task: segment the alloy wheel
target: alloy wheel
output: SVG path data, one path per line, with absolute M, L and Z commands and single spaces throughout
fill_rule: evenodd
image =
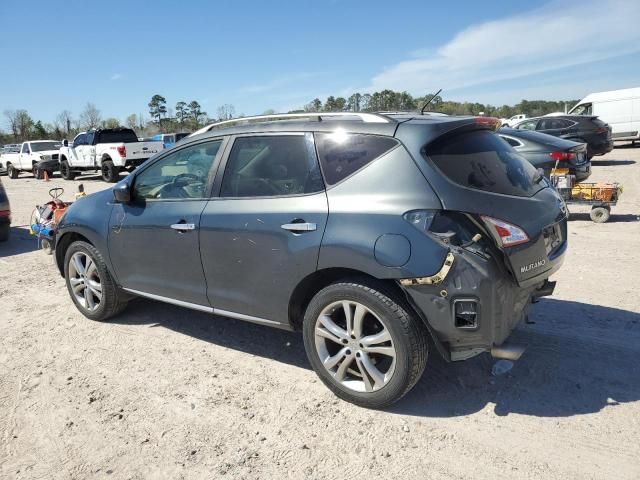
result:
M 100 306 L 102 299 L 102 285 L 97 266 L 91 257 L 83 252 L 76 252 L 71 257 L 69 263 L 69 280 L 73 294 L 78 304 L 83 308 L 90 312 L 94 311 Z
M 349 389 L 358 392 L 370 392 L 377 391 L 388 383 L 394 374 L 397 354 L 391 335 L 381 318 L 360 302 L 349 300 L 334 302 L 323 309 L 316 321 L 314 332 L 316 351 L 325 369 L 332 375 L 336 382 Z

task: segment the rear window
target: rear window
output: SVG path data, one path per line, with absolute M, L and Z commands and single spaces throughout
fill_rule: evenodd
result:
M 453 182 L 468 188 L 509 195 L 520 196 L 531 196 L 543 188 L 544 183 L 536 183 L 538 176 L 536 169 L 522 157 L 508 144 L 497 135 L 484 129 L 460 134 L 452 137 L 448 136 L 441 138 L 427 147 L 426 154 L 435 164 L 440 171 Z
M 603 121 L 598 118 L 594 118 L 591 120 L 594 125 L 596 125 L 596 127 L 605 127 L 607 124 Z
M 99 132 L 98 143 L 134 143 L 138 142 L 138 138 L 133 130 L 125 129 L 120 130 L 104 130 Z
M 398 145 L 397 141 L 393 138 L 381 136 L 358 134 L 350 134 L 338 131 L 331 133 L 315 133 L 316 146 L 326 183 L 330 185 L 334 185 Z

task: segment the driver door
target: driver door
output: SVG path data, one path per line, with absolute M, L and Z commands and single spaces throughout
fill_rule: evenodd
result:
M 188 145 L 161 157 L 135 175 L 131 189 L 132 201 L 128 204 L 116 204 L 110 217 L 109 252 L 118 280 L 122 287 L 135 293 L 167 300 L 186 302 L 192 307 L 210 309 L 206 291 L 206 284 L 200 256 L 199 231 L 201 214 L 209 199 L 212 180 L 224 147 L 224 140 L 218 139 Z
M 84 150 L 86 143 L 87 133 L 81 133 L 75 137 L 69 149 L 69 154 L 71 158 L 69 159 L 72 166 L 85 166 L 84 161 Z

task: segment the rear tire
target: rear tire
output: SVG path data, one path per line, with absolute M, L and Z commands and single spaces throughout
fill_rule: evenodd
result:
M 77 241 L 72 243 L 66 251 L 64 263 L 64 273 L 66 285 L 71 298 L 78 309 L 84 316 L 92 320 L 104 321 L 122 312 L 127 305 L 127 300 L 124 294 L 117 287 L 107 268 L 105 261 L 99 251 L 89 243 L 81 241 Z
M 17 179 L 19 174 L 19 171 L 11 164 L 10 163 L 7 167 L 7 174 L 10 179 Z
M 416 317 L 406 305 L 393 294 L 385 291 L 384 287 L 376 282 L 366 280 L 336 283 L 328 286 L 316 294 L 307 307 L 303 324 L 303 334 L 305 349 L 311 365 L 324 384 L 339 397 L 351 403 L 368 408 L 384 408 L 399 400 L 414 386 L 421 376 L 426 365 L 428 352 L 426 330 L 420 319 Z M 350 311 L 351 325 L 347 321 L 347 311 Z
M 62 160 L 60 163 L 60 173 L 63 179 L 68 180 L 73 180 L 75 179 L 76 173 L 72 171 L 67 160 Z
M 606 206 L 602 206 L 600 207 L 593 207 L 590 212 L 590 217 L 593 222 L 598 223 L 604 223 L 608 221 L 610 217 L 610 207 Z
M 114 183 L 118 181 L 120 171 L 119 167 L 114 166 L 113 162 L 110 160 L 105 160 L 102 164 L 102 179 L 106 182 L 110 183 Z

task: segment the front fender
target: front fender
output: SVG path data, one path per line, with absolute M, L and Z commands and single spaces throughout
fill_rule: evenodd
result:
M 64 271 L 63 261 L 66 249 L 73 240 L 79 237 L 83 238 L 99 250 L 103 257 L 111 274 L 115 277 L 115 271 L 111 262 L 108 246 L 109 222 L 113 205 L 112 201 L 113 196 L 111 188 L 79 199 L 71 205 L 59 223 L 56 235 L 56 263 L 62 275 Z

